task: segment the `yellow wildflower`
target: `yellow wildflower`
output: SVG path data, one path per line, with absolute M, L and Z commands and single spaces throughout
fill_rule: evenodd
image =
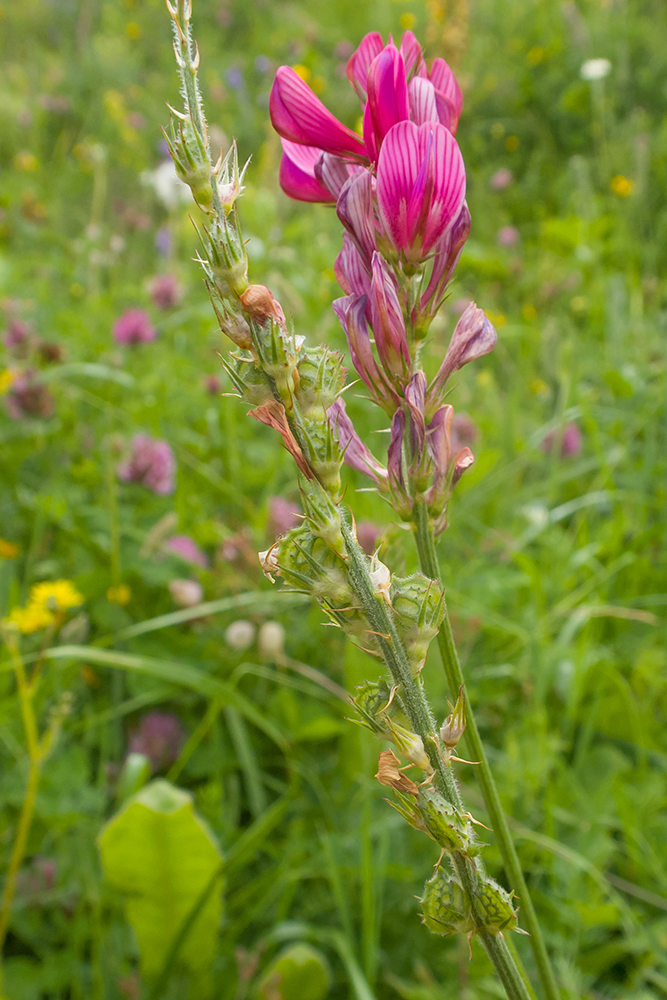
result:
M 302 64 L 296 64 L 291 67 L 297 75 L 305 82 L 308 83 L 310 79 L 311 75 L 310 69 L 306 66 Z
M 126 605 L 129 601 L 131 597 L 131 588 L 126 584 L 121 584 L 115 587 L 110 587 L 107 591 L 106 597 L 111 603 L 115 603 L 122 606 Z
M 84 598 L 68 580 L 59 580 L 39 583 L 30 588 L 29 604 L 52 611 L 64 611 L 80 605 L 84 602 Z
M 400 26 L 404 31 L 412 30 L 415 27 L 417 19 L 414 13 L 410 12 L 406 12 L 401 15 L 399 20 Z
M 14 625 L 24 634 L 31 634 L 50 625 L 54 622 L 54 617 L 52 613 L 44 607 L 29 603 L 25 608 L 15 607 L 3 622 L 4 625 Z
M 635 182 L 622 175 L 615 175 L 610 182 L 610 187 L 613 193 L 614 193 L 620 197 L 629 197 L 632 193 L 635 187 Z
M 10 369 L 5 369 L 0 372 L 0 394 L 4 393 L 10 388 L 14 381 L 17 373 Z
M 11 559 L 15 558 L 19 553 L 19 546 L 0 537 L 0 558 Z

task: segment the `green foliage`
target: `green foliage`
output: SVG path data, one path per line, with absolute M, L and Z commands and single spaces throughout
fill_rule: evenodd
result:
M 127 919 L 137 938 L 143 974 L 150 983 L 160 974 L 184 926 L 221 866 L 222 856 L 213 834 L 194 810 L 192 796 L 161 779 L 140 790 L 106 825 L 100 834 L 98 842 L 107 881 L 124 895 Z M 177 950 L 176 963 L 199 975 L 208 974 L 214 957 L 221 912 L 221 892 L 218 884 L 203 901 L 185 939 Z
M 331 984 L 331 974 L 326 957 L 319 951 L 306 943 L 297 943 L 286 947 L 279 953 L 264 972 L 256 988 L 258 1000 L 321 1000 L 328 995 Z

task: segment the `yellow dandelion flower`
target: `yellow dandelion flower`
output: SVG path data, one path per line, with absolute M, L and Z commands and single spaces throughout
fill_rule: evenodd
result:
M 64 611 L 80 605 L 84 602 L 83 596 L 79 593 L 71 582 L 67 580 L 59 580 L 39 583 L 33 586 L 30 591 L 29 604 L 52 611 Z
M 121 584 L 115 587 L 110 587 L 107 591 L 106 595 L 108 600 L 113 603 L 123 606 L 129 603 L 131 596 L 131 588 L 126 584 Z
M 45 628 L 54 622 L 54 616 L 47 608 L 29 603 L 25 608 L 15 607 L 3 622 L 4 625 L 12 625 L 16 627 L 24 634 L 30 634 Z
M 0 537 L 0 558 L 11 559 L 16 558 L 20 551 L 19 546 Z

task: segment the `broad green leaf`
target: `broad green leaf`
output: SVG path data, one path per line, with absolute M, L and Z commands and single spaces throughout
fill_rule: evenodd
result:
M 143 788 L 108 822 L 99 837 L 98 841 L 107 882 L 126 895 L 126 916 L 135 933 L 139 948 L 142 973 L 147 980 L 156 979 L 165 964 L 180 930 L 222 863 L 222 855 L 213 835 L 202 819 L 194 812 L 191 795 L 163 780 L 156 780 Z M 210 968 L 214 956 L 221 912 L 221 894 L 217 887 L 206 899 L 179 948 L 176 963 L 199 975 Z
M 257 997 L 263 1000 L 322 1000 L 329 992 L 331 984 L 331 975 L 328 962 L 322 953 L 307 943 L 296 943 L 283 949 L 265 971 L 257 987 Z

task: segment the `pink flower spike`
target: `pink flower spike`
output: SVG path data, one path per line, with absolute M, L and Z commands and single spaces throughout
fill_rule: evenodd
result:
M 447 126 L 453 134 L 455 134 L 463 104 L 463 97 L 461 89 L 452 71 L 443 58 L 436 58 L 433 62 L 429 77 L 439 96 L 445 100 L 441 102 L 443 112 L 448 108 L 447 114 L 451 115 L 451 122 L 444 121 L 444 116 L 440 117 L 441 122 Z
M 365 162 L 368 156 L 362 139 L 336 119 L 291 67 L 281 66 L 277 71 L 270 96 L 269 107 L 272 124 L 279 135 L 293 142 L 309 146 L 315 146 L 327 152 Z
M 465 197 L 465 170 L 462 156 L 455 140 L 449 131 L 438 123 L 428 123 L 418 126 L 412 122 L 401 122 L 393 127 L 387 136 L 380 153 L 377 172 L 377 196 L 380 219 L 396 250 L 402 251 L 411 263 L 421 262 L 457 218 Z
M 439 122 L 439 117 L 435 89 L 430 81 L 421 77 L 416 77 L 411 80 L 408 88 L 411 119 L 418 125 L 428 122 Z
M 346 294 L 355 296 L 370 295 L 370 278 L 361 256 L 348 232 L 343 234 L 343 243 L 342 248 L 336 259 L 334 266 L 334 273 L 339 284 Z
M 322 150 L 316 147 L 301 145 L 282 138 L 283 154 L 281 159 L 279 180 L 283 192 L 289 197 L 295 200 L 317 203 L 335 202 L 335 198 L 316 176 L 315 167 L 323 155 Z
M 373 161 L 377 156 L 385 137 L 394 124 L 410 119 L 405 64 L 397 48 L 393 45 L 389 45 L 373 60 L 368 73 L 368 99 L 365 111 L 363 128 L 366 145 Z
M 371 303 L 371 323 L 379 356 L 386 371 L 399 378 L 404 376 L 410 367 L 410 357 L 403 313 L 399 302 L 395 280 L 382 256 L 376 252 L 372 258 Z
M 346 411 L 344 400 L 340 397 L 327 411 L 327 416 L 333 432 L 344 455 L 345 463 L 350 467 L 368 476 L 379 486 L 383 486 L 387 479 L 387 470 L 372 454 L 363 442 L 356 431 L 351 420 Z
M 367 93 L 367 80 L 369 68 L 375 57 L 381 52 L 384 47 L 382 37 L 379 33 L 373 32 L 366 35 L 347 63 L 347 74 L 353 87 L 362 101 L 366 101 Z
M 350 178 L 339 196 L 336 209 L 338 217 L 352 238 L 361 256 L 362 261 L 370 273 L 372 255 L 376 248 L 376 226 L 373 208 L 373 179 L 370 171 L 365 170 Z

